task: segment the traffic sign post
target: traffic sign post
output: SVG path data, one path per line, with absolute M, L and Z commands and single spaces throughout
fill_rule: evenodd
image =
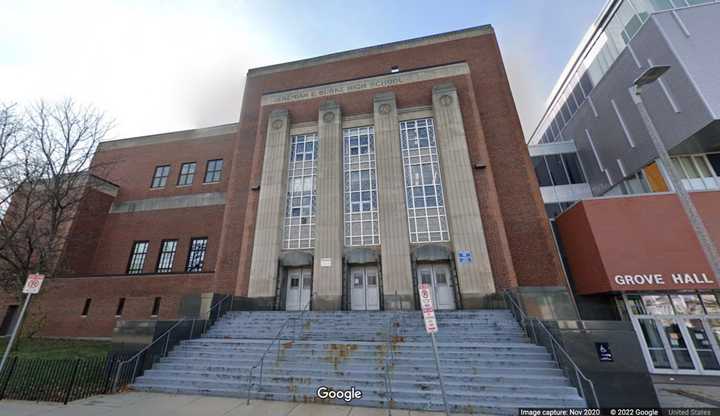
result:
M 27 294 L 22 308 L 13 330 L 12 334 L 0 363 L 0 374 L 2 371 L 15 341 L 20 327 L 32 295 L 38 293 L 42 285 L 45 276 L 40 274 L 32 274 L 28 276 L 23 289 L 21 292 Z
M 419 289 L 420 295 L 420 300 L 426 331 L 431 337 L 434 358 L 439 379 L 446 415 L 450 415 L 446 392 L 439 358 L 439 354 L 436 342 L 435 334 L 438 332 L 437 322 L 434 313 L 431 289 L 430 285 L 426 284 L 421 284 Z

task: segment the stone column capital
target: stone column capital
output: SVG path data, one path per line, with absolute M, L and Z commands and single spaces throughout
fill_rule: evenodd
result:
M 447 82 L 435 85 L 434 85 L 432 89 L 432 95 L 440 95 L 444 94 L 457 95 L 457 89 L 454 84 L 455 83 L 450 82 Z
M 318 122 L 320 125 L 325 124 L 335 124 L 339 125 L 341 120 L 341 109 L 339 105 L 335 100 L 329 100 L 324 102 L 320 105 L 319 110 Z

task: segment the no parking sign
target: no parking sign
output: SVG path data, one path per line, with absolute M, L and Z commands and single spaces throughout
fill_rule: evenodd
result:
M 421 308 L 423 314 L 425 326 L 427 333 L 432 334 L 438 331 L 436 319 L 434 313 L 431 291 L 430 285 L 426 284 L 422 284 L 419 289 L 420 295 Z
M 27 279 L 24 287 L 22 291 L 24 293 L 31 294 L 35 294 L 39 293 L 41 287 L 45 277 L 45 275 L 39 274 L 30 274 Z

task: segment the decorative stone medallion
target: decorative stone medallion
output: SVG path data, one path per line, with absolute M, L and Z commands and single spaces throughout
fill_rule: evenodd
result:
M 391 106 L 388 104 L 381 104 L 378 109 L 379 113 L 382 114 L 389 114 L 391 110 Z
M 442 105 L 447 107 L 448 106 L 452 103 L 453 100 L 451 96 L 449 95 L 444 95 L 440 97 L 440 102 Z
M 335 116 L 334 112 L 330 111 L 323 113 L 323 121 L 327 123 L 331 123 L 335 118 Z
M 273 121 L 271 125 L 272 127 L 272 129 L 277 130 L 283 127 L 284 122 L 280 119 L 277 119 Z

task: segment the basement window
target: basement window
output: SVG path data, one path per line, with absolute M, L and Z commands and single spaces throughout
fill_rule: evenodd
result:
M 125 298 L 120 298 L 118 303 L 115 316 L 117 317 L 121 317 L 122 315 L 125 303 Z
M 89 309 L 91 305 L 92 300 L 91 298 L 87 298 L 84 304 L 84 305 L 81 316 L 83 317 L 87 317 L 89 312 Z
M 161 299 L 161 297 L 157 297 L 153 299 L 155 300 L 154 301 L 151 316 L 152 317 L 157 317 L 159 314 Z

